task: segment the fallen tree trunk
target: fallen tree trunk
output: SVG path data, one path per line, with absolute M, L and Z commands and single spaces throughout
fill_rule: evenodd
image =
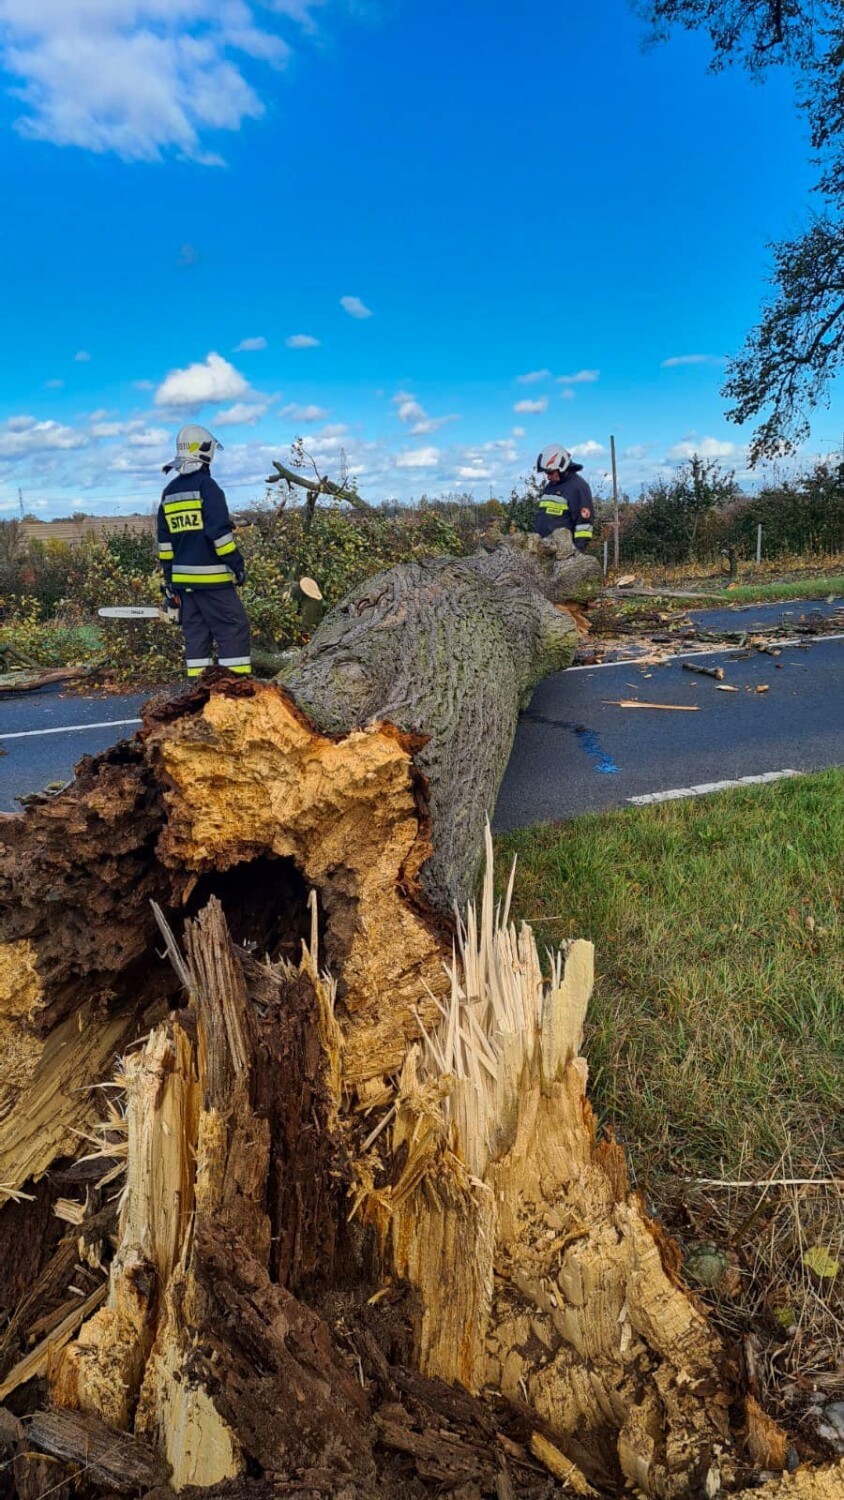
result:
M 753 1466 L 730 1416 L 731 1387 L 718 1341 L 680 1283 L 679 1257 L 629 1191 L 620 1148 L 596 1138 L 578 1047 L 591 985 L 591 946 L 575 943 L 543 979 L 531 932 L 494 918 L 490 869 L 482 912 L 454 935 L 441 910 L 473 884 L 484 813 L 492 808 L 521 702 L 539 676 L 570 659 L 575 627 L 553 607 L 570 559 L 530 543 L 465 560 L 392 570 L 343 601 L 282 686 L 211 675 L 192 691 L 149 708 L 137 739 L 84 764 L 69 791 L 0 826 L 3 914 L 0 991 L 5 1066 L 0 1121 L 0 1180 L 17 1227 L 32 1245 L 29 1285 L 18 1253 L 0 1265 L 0 1295 L 10 1318 L 0 1369 L 4 1396 L 38 1415 L 9 1437 L 21 1494 L 57 1488 L 32 1450 L 55 1455 L 67 1494 L 91 1491 L 86 1441 L 105 1490 L 164 1464 L 173 1489 L 252 1495 L 420 1496 L 434 1488 L 464 1494 L 618 1493 L 625 1483 L 664 1500 L 735 1490 Z M 114 1082 L 109 1110 L 95 1109 L 90 1087 Z M 78 1158 L 58 1180 L 43 1176 L 59 1158 Z M 70 1232 L 56 1238 L 49 1210 L 54 1205 Z

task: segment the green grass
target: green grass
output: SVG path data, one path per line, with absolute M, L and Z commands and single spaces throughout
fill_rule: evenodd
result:
M 784 600 L 818 599 L 829 595 L 844 596 L 844 576 L 838 575 L 825 578 L 805 579 L 794 582 L 740 585 L 725 592 L 726 599 L 738 602 L 759 602 Z
M 808 578 L 790 582 L 779 582 L 739 585 L 732 588 L 723 587 L 724 603 L 739 603 L 770 602 L 809 599 L 816 600 L 830 595 L 844 596 L 844 574 L 835 576 Z M 718 591 L 713 583 L 703 581 L 699 591 L 709 596 Z M 688 596 L 699 590 L 696 582 L 688 586 Z M 653 584 L 654 589 L 659 589 L 659 584 Z M 662 597 L 670 599 L 670 593 Z
M 827 1155 L 841 1148 L 841 1082 L 844 1070 L 844 771 L 834 770 L 762 787 L 582 818 L 502 837 L 497 841 L 500 879 L 517 852 L 516 913 L 533 923 L 542 947 L 577 935 L 596 944 L 597 979 L 585 1047 L 592 1075 L 591 1096 L 599 1117 L 628 1145 L 636 1181 L 662 1199 L 670 1192 L 669 1177 L 762 1177 L 786 1155 L 791 1173 L 810 1175 L 822 1143 Z

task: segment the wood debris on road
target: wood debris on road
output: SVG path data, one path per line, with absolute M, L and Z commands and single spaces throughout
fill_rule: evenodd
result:
M 601 700 L 606 705 L 634 709 L 651 709 L 673 711 L 699 711 L 699 705 L 678 705 L 644 702 L 637 700 Z
M 725 675 L 723 667 L 710 667 L 686 662 L 681 663 L 682 669 L 690 672 L 711 677 L 721 681 Z

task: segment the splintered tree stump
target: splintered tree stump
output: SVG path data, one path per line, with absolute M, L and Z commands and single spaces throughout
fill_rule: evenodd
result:
M 3 1332 L 0 1336 L 0 1399 L 15 1405 L 0 1433 L 21 1494 L 86 1496 L 142 1489 L 267 1500 L 270 1494 L 380 1500 L 447 1492 L 464 1498 L 640 1493 L 666 1500 L 739 1493 L 755 1468 L 719 1341 L 683 1287 L 680 1256 L 630 1191 L 621 1148 L 596 1134 L 579 1042 L 592 984 L 592 946 L 574 942 L 543 971 L 530 930 L 494 905 L 490 846 L 481 910 L 446 916 L 471 890 L 520 706 L 540 676 L 570 661 L 577 630 L 562 603 L 579 560 L 532 538 L 471 557 L 389 570 L 333 610 L 283 684 L 210 675 L 179 697 L 149 705 L 136 739 L 84 763 L 68 791 L 0 824 L 0 1164 Z M 769 1491 L 781 1500 L 835 1500 L 840 1471 L 801 1470 Z

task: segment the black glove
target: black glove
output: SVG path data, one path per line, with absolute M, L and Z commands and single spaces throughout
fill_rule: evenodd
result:
M 246 576 L 245 565 L 242 559 L 232 562 L 232 568 L 235 583 L 238 587 L 242 587 L 245 583 Z

